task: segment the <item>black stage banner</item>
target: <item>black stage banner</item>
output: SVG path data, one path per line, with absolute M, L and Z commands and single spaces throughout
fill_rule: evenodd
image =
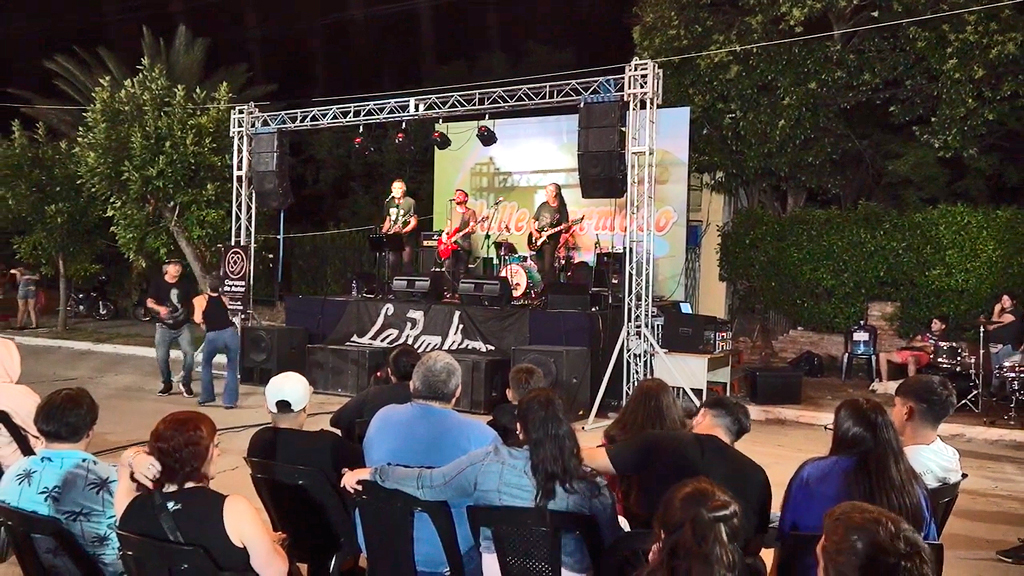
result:
M 524 309 L 494 309 L 422 302 L 382 301 L 353 301 L 347 306 L 343 318 L 325 344 L 330 345 L 392 346 L 404 343 L 410 344 L 422 353 L 436 350 L 489 352 L 496 350 L 510 355 L 512 347 L 529 343 L 529 312 Z

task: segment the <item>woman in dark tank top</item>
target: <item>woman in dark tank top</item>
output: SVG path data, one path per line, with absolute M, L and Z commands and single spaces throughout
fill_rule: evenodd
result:
M 222 494 L 208 487 L 219 452 L 214 422 L 206 415 L 195 411 L 182 411 L 169 414 L 159 421 L 150 436 L 147 452 L 156 459 L 159 475 L 153 488 L 161 490 L 172 520 L 185 543 L 203 547 L 222 571 L 254 571 L 263 576 L 287 575 L 289 562 L 279 543 L 280 537 L 266 526 L 255 507 L 243 496 Z M 155 499 L 148 493 L 139 493 L 128 468 L 119 466 L 114 503 L 119 529 L 132 534 L 167 541 L 172 539 L 161 523 Z
M 210 278 L 208 291 L 193 299 L 194 321 L 205 329 L 206 333 L 202 350 L 201 371 L 201 390 L 198 402 L 200 406 L 212 403 L 216 400 L 213 382 L 212 364 L 215 357 L 223 352 L 227 358 L 227 372 L 222 399 L 225 409 L 235 408 L 238 401 L 238 365 L 240 353 L 240 340 L 238 332 L 230 316 L 226 300 L 220 292 L 224 281 L 218 274 Z

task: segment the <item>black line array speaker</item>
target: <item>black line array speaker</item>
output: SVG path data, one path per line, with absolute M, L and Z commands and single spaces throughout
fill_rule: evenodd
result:
M 243 326 L 241 334 L 241 367 L 253 370 L 253 382 L 259 385 L 265 385 L 272 376 L 285 371 L 306 372 L 306 349 L 309 338 L 307 329 L 299 327 L 275 326 Z
M 626 190 L 626 173 L 624 116 L 625 112 L 623 103 L 619 101 L 612 102 L 588 103 L 581 106 L 579 114 L 578 147 L 578 168 L 582 198 L 587 199 L 608 199 L 624 197 Z
M 353 396 L 369 387 L 373 376 L 386 362 L 389 349 L 384 347 L 370 347 L 347 345 L 340 346 L 308 345 L 307 377 L 315 390 L 328 393 Z
M 508 376 L 511 364 L 509 358 L 505 357 L 478 354 L 460 353 L 451 353 L 452 357 L 459 362 L 462 369 L 462 390 L 454 408 L 461 411 L 482 414 L 490 414 L 497 404 L 507 401 L 505 391 L 508 385 Z
M 511 287 L 508 277 L 500 277 L 493 279 L 471 279 L 467 278 L 461 279 L 458 288 L 458 293 L 465 304 L 498 307 L 508 305 L 511 300 Z
M 553 387 L 562 400 L 567 418 L 571 421 L 575 421 L 588 414 L 592 404 L 591 391 L 591 364 L 590 349 L 583 347 L 537 346 L 522 346 L 512 347 L 512 364 L 516 365 L 524 362 L 530 355 L 538 355 L 549 359 L 554 362 L 556 369 L 556 377 Z
M 258 208 L 269 210 L 282 210 L 290 206 L 293 201 L 288 172 L 287 149 L 283 135 L 277 132 L 252 135 L 251 167 L 252 183 Z

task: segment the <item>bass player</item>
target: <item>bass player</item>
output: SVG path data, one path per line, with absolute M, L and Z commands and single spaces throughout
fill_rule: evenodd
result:
M 391 186 L 391 193 L 385 203 L 385 220 L 382 226 L 382 233 L 387 234 L 401 233 L 403 237 L 404 248 L 401 253 L 388 253 L 389 278 L 398 274 L 400 269 L 402 274 L 412 274 L 413 251 L 412 232 L 416 229 L 418 221 L 415 211 L 415 200 L 406 196 L 406 183 L 401 179 L 395 179 Z
M 453 244 L 450 254 L 445 262 L 445 267 L 450 283 L 448 290 L 447 299 L 458 300 L 458 286 L 462 277 L 466 273 L 472 250 L 472 233 L 478 221 L 476 211 L 468 207 L 469 196 L 464 190 L 456 188 L 453 199 L 455 206 L 454 211 L 448 219 L 440 240 L 442 244 Z M 457 234 L 457 238 L 448 240 Z
M 568 210 L 559 183 L 550 183 L 545 188 L 545 201 L 539 205 L 533 217 L 529 223 L 530 234 L 535 241 L 540 241 L 544 232 L 569 222 Z M 566 231 L 555 233 L 541 244 L 536 254 L 537 263 L 543 283 L 547 286 L 555 282 L 556 278 L 555 261 L 556 250 L 561 242 L 561 237 Z

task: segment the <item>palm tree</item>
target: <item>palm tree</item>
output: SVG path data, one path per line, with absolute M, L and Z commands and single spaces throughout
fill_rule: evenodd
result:
M 55 486 L 43 487 L 37 494 L 43 496 L 44 503 L 59 504 L 62 493 L 62 487 L 59 485 L 53 485 Z
M 27 91 L 8 89 L 10 93 L 20 96 L 36 106 L 67 106 L 73 108 L 21 108 L 22 112 L 44 123 L 64 136 L 71 136 L 75 134 L 83 116 L 81 107 L 89 107 L 93 102 L 93 94 L 103 78 L 110 78 L 114 86 L 119 86 L 138 72 L 137 68 L 126 67 L 117 55 L 103 47 L 97 48 L 94 54 L 75 46 L 73 55 L 59 54 L 44 61 L 43 66 L 55 73 L 54 83 L 65 99 L 47 98 Z M 250 74 L 245 63 L 222 67 L 207 75 L 206 66 L 211 41 L 207 38 L 197 38 L 183 25 L 179 25 L 170 46 L 162 38 L 156 38 L 148 27 L 143 27 L 142 45 L 144 58 L 152 65 L 161 65 L 166 71 L 171 81 L 190 89 L 199 88 L 212 93 L 222 82 L 228 84 L 234 102 L 245 103 L 262 97 L 276 89 L 276 85 L 263 85 L 247 86 Z

